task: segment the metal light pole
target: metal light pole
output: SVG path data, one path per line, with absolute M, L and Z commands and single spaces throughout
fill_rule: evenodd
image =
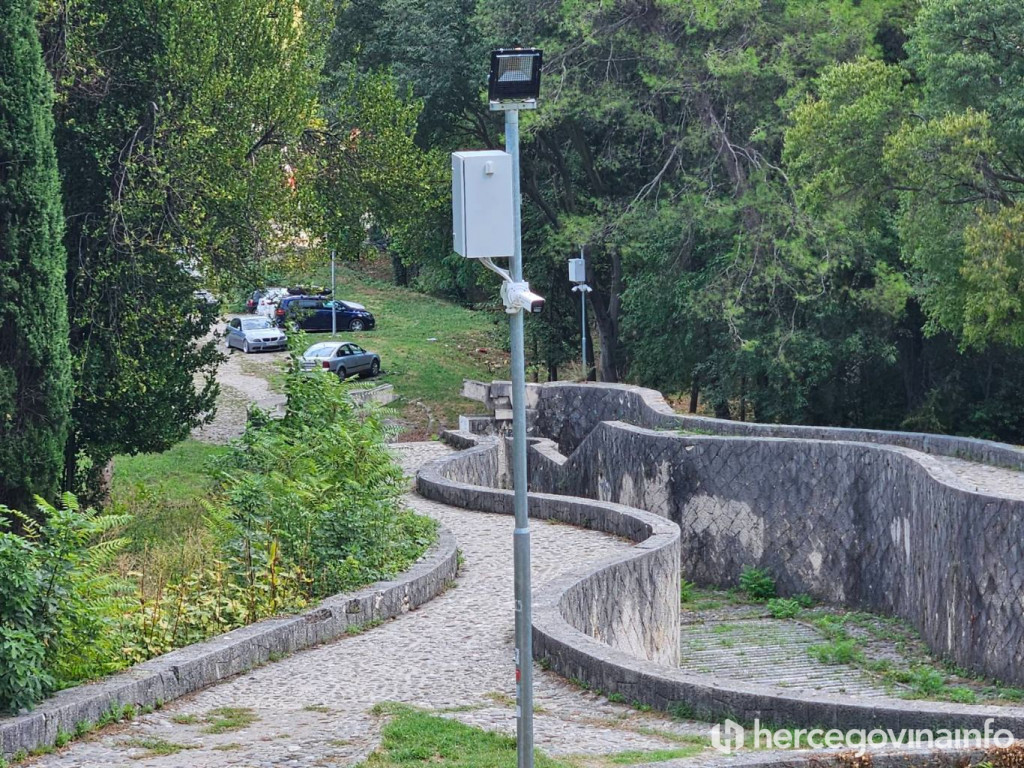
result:
M 542 52 L 535 49 L 500 49 L 492 52 L 488 91 L 491 111 L 504 111 L 506 151 L 490 150 L 452 153 L 453 189 L 453 249 L 465 258 L 475 258 L 502 278 L 501 296 L 510 320 L 513 432 L 512 464 L 514 487 L 514 521 L 513 544 L 514 565 L 517 768 L 533 768 L 533 678 L 530 533 L 528 520 L 524 312 L 542 312 L 544 299 L 530 291 L 529 285 L 523 280 L 519 138 L 519 110 L 536 108 L 539 92 Z M 492 259 L 510 257 L 509 271 L 497 266 Z
M 336 257 L 335 250 L 331 250 L 331 293 L 332 311 L 331 315 L 332 321 L 332 335 L 337 335 L 336 310 L 336 304 L 335 267 L 335 261 Z
M 514 532 L 514 574 L 517 706 L 517 768 L 533 768 L 533 685 L 531 559 L 531 544 L 528 515 L 525 392 L 525 348 L 523 311 L 510 315 L 513 430 L 513 470 L 515 525 Z M 509 109 L 505 115 L 506 150 L 512 157 L 515 248 L 510 264 L 512 281 L 522 282 L 521 206 L 518 109 Z
M 572 289 L 573 292 L 579 292 L 581 297 L 581 350 L 582 356 L 581 360 L 584 373 L 584 381 L 589 379 L 589 367 L 587 359 L 586 333 L 587 329 L 586 318 L 586 294 L 593 290 L 586 283 L 586 271 L 584 247 L 580 246 L 580 257 L 569 261 L 569 271 L 570 281 L 577 283 Z
M 534 760 L 531 559 L 531 543 L 528 514 L 525 357 L 523 308 L 519 307 L 517 312 L 510 308 L 510 330 L 513 430 L 513 472 L 515 525 L 513 537 L 514 561 L 516 702 L 517 727 L 517 768 L 533 768 Z M 488 91 L 491 111 L 504 111 L 506 151 L 512 158 L 514 250 L 510 262 L 510 276 L 512 285 L 523 284 L 519 134 L 519 109 L 536 109 L 539 90 L 542 55 L 538 50 L 507 49 L 492 52 Z

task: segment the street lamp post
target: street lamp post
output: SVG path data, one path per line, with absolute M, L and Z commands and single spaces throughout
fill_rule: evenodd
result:
M 331 252 L 331 301 L 332 311 L 331 315 L 332 321 L 332 335 L 337 335 L 336 304 L 335 267 L 336 256 L 334 249 Z
M 453 249 L 463 257 L 477 259 L 502 278 L 501 295 L 510 323 L 513 430 L 514 531 L 515 665 L 518 768 L 533 768 L 533 706 L 532 621 L 530 565 L 530 535 L 528 515 L 525 386 L 524 312 L 539 313 L 543 308 L 545 299 L 531 292 L 528 283 L 523 280 L 519 159 L 519 110 L 536 109 L 543 53 L 535 49 L 500 49 L 492 52 L 488 90 L 490 110 L 505 112 L 506 151 L 491 150 L 452 153 Z M 492 259 L 510 257 L 509 271 L 497 266 Z
M 579 292 L 581 300 L 581 359 L 584 375 L 584 380 L 588 380 L 590 372 L 587 360 L 587 349 L 586 334 L 587 330 L 586 317 L 586 294 L 593 290 L 586 283 L 586 269 L 584 248 L 580 245 L 580 258 L 569 260 L 569 275 L 570 281 L 576 283 L 572 289 L 573 292 Z
M 523 310 L 510 314 L 510 334 L 513 424 L 513 474 L 515 523 L 513 543 L 514 551 L 515 640 L 517 739 L 517 768 L 533 768 L 533 683 L 531 561 L 531 544 L 528 515 L 527 460 L 525 397 L 525 350 Z M 510 265 L 511 283 L 523 283 L 519 138 L 519 110 L 536 108 L 539 91 L 542 56 L 539 50 L 505 49 L 492 52 L 488 91 L 491 111 L 504 111 L 506 152 L 512 157 L 514 247 Z

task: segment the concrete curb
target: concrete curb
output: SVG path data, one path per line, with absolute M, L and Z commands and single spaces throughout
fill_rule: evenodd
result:
M 178 649 L 101 680 L 61 691 L 25 715 L 0 719 L 0 755 L 9 757 L 20 750 L 28 751 L 55 743 L 59 731 L 74 733 L 78 723 L 95 723 L 113 707 L 155 707 L 270 661 L 274 657 L 290 653 L 336 639 L 350 627 L 392 618 L 414 609 L 441 593 L 456 577 L 458 567 L 456 541 L 450 530 L 439 526 L 437 542 L 407 571 L 390 581 L 378 582 L 353 593 L 331 596 L 303 614 L 265 620 L 197 644 Z
M 683 716 L 710 721 L 730 720 L 810 728 L 975 728 L 984 729 L 989 719 L 993 730 L 1006 729 L 1024 738 L 1024 708 L 879 698 L 861 703 L 844 695 L 783 693 L 769 686 L 741 683 L 692 673 L 639 658 L 595 639 L 567 620 L 566 596 L 624 558 L 615 558 L 570 572 L 534 591 L 533 634 L 536 658 L 545 658 L 555 672 L 599 690 Z M 487 512 L 512 513 L 512 492 L 465 482 L 475 470 L 482 482 L 484 473 L 498 464 L 498 440 L 459 433 L 442 437 L 458 445 L 474 446 L 426 465 L 417 475 L 417 491 L 427 498 L 455 506 Z M 662 533 L 652 526 L 650 539 L 641 534 L 650 518 L 676 529 L 674 541 L 678 547 L 678 526 L 654 514 L 616 504 L 556 495 L 530 493 L 530 515 L 555 519 L 616 534 L 615 516 L 635 520 L 637 535 L 622 534 L 640 543 L 625 556 L 627 560 L 644 557 Z M 460 476 L 460 481 L 449 479 L 449 473 Z

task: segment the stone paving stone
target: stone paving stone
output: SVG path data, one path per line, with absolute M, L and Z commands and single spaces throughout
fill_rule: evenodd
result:
M 857 697 L 884 697 L 890 695 L 881 684 L 870 675 L 848 665 L 830 665 L 821 663 L 808 655 L 808 646 L 826 642 L 825 638 L 813 628 L 795 621 L 764 619 L 745 619 L 736 621 L 715 621 L 704 623 L 684 624 L 681 631 L 681 669 L 720 678 L 777 686 L 791 692 L 801 691 L 841 693 Z
M 456 586 L 424 606 L 372 630 L 288 657 L 173 703 L 126 726 L 119 726 L 31 763 L 46 768 L 192 767 L 196 768 L 351 765 L 364 759 L 377 745 L 382 721 L 368 712 L 380 701 L 398 701 L 438 711 L 454 708 L 466 709 L 446 714 L 469 724 L 514 734 L 512 639 L 512 518 L 449 508 L 411 495 L 405 498 L 410 507 L 439 519 L 453 531 L 464 556 L 464 568 Z M 536 745 L 549 754 L 603 754 L 622 751 L 664 749 L 674 745 L 670 739 L 646 731 L 707 734 L 707 725 L 673 721 L 658 714 L 640 712 L 575 687 L 555 675 L 535 669 Z M 569 526 L 533 524 L 534 585 L 538 585 L 574 566 L 622 551 L 630 544 L 617 538 Z M 250 707 L 258 718 L 246 728 L 221 734 L 206 734 L 201 719 L 217 707 Z M 395 445 L 395 451 L 407 472 L 450 449 L 433 442 Z M 174 754 L 140 759 L 146 750 L 136 745 L 147 739 L 160 739 L 189 748 Z M 174 722 L 190 714 L 201 720 L 195 724 Z

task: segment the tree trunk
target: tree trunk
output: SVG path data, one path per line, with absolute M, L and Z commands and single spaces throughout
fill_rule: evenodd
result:
M 696 414 L 697 412 L 699 393 L 699 385 L 698 378 L 694 376 L 691 383 L 688 410 L 689 414 Z
M 409 271 L 399 255 L 392 254 L 391 258 L 393 271 L 393 280 L 395 285 L 401 287 L 407 287 L 409 283 Z
M 607 296 L 598 288 L 593 291 L 590 296 L 602 349 L 599 366 L 600 382 L 615 383 L 619 382 L 617 361 L 619 357 L 619 323 L 621 307 L 622 272 L 621 257 L 613 248 L 610 252 L 611 272 Z

